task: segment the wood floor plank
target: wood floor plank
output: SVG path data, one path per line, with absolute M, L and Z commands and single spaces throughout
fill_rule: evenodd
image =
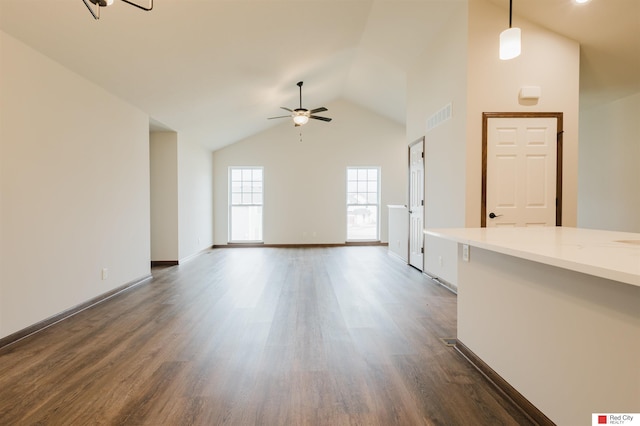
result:
M 527 425 L 531 422 L 452 348 L 445 345 L 439 338 L 456 336 L 456 296 L 390 255 L 384 247 L 355 246 L 326 248 L 249 248 L 238 250 L 214 249 L 180 266 L 153 268 L 154 279 L 0 350 L 0 424 L 15 425 L 332 425 Z

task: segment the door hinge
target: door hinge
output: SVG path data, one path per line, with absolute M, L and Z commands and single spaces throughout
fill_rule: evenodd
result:
M 421 247 L 421 254 L 424 254 L 424 247 Z
M 424 158 L 424 152 L 421 152 L 421 158 Z
M 424 200 L 421 200 L 421 206 L 424 206 Z

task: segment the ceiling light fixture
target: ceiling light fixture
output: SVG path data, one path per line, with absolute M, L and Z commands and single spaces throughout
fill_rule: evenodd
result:
M 83 0 L 84 3 L 94 18 L 94 19 L 98 20 L 100 17 L 100 8 L 109 6 L 113 4 L 114 0 Z M 131 1 L 127 0 L 120 0 L 125 3 L 129 4 L 138 8 L 145 11 L 151 11 L 153 8 L 153 0 L 149 0 L 149 7 L 142 6 Z M 89 3 L 95 4 L 95 10 L 91 7 Z
M 302 125 L 306 124 L 309 120 L 309 111 L 304 109 L 300 110 L 301 109 L 298 109 L 294 110 L 293 120 L 295 124 L 299 126 Z
M 575 0 L 576 3 L 581 4 L 587 3 L 591 0 Z
M 521 51 L 521 32 L 520 28 L 512 27 L 512 0 L 510 0 L 509 11 L 509 28 L 500 34 L 500 43 L 499 56 L 501 60 L 507 60 L 512 59 L 520 55 Z

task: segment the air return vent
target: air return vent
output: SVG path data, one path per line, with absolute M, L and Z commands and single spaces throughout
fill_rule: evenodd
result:
M 427 121 L 427 127 L 426 131 L 428 132 L 433 129 L 437 127 L 452 117 L 452 105 L 453 104 L 449 103 L 429 117 Z

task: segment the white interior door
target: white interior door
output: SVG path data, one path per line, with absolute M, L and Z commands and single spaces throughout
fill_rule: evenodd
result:
M 424 192 L 424 140 L 421 139 L 409 146 L 409 225 L 409 264 L 414 267 L 422 271 L 423 269 L 423 244 Z
M 557 122 L 557 117 L 511 117 L 509 118 L 489 118 L 487 128 L 486 203 L 486 227 L 509 226 L 556 226 Z

